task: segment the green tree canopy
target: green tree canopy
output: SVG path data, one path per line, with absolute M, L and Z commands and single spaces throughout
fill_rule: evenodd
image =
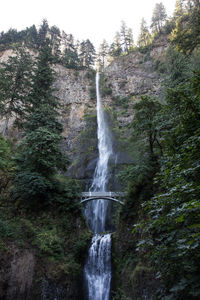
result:
M 147 139 L 148 146 L 151 157 L 154 157 L 155 153 L 155 147 L 156 145 L 160 147 L 160 150 L 162 150 L 160 145 L 159 138 L 159 131 L 158 127 L 156 123 L 156 119 L 157 115 L 161 108 L 161 104 L 150 96 L 142 96 L 141 100 L 135 103 L 134 106 L 135 113 L 134 118 L 132 125 L 134 129 L 134 133 L 140 135 L 145 139 Z
M 62 135 L 61 137 L 62 127 L 58 120 L 58 101 L 52 94 L 52 84 L 54 80 L 54 74 L 51 65 L 52 61 L 51 48 L 46 44 L 41 47 L 37 61 L 37 68 L 33 76 L 33 89 L 30 95 L 30 100 L 32 104 L 29 116 L 25 125 L 25 130 L 24 137 L 19 148 L 20 152 L 16 159 L 17 169 L 17 175 L 14 182 L 14 186 L 13 195 L 15 199 L 18 198 L 24 202 L 27 206 L 46 205 L 52 202 L 55 197 L 56 192 L 59 188 L 59 184 L 55 177 L 57 174 L 58 170 L 64 170 L 68 164 L 68 160 L 62 152 L 61 147 Z
M 152 23 L 151 25 L 153 32 L 161 32 L 161 30 L 166 20 L 167 15 L 166 12 L 165 8 L 162 2 L 158 3 L 157 2 L 153 11 L 152 19 Z
M 32 84 L 31 77 L 31 73 L 33 69 L 33 62 L 31 57 L 29 53 L 22 48 L 18 48 L 13 52 L 13 56 L 9 57 L 8 61 L 2 64 L 0 71 L 0 112 L 1 116 L 5 118 L 5 123 L 3 133 L 5 136 L 9 120 L 13 116 L 15 119 L 15 123 L 18 127 L 22 126 L 23 122 L 26 117 L 28 108 L 30 107 L 30 103 L 28 97 Z
M 150 40 L 150 34 L 148 29 L 147 24 L 144 18 L 143 17 L 141 23 L 140 27 L 140 31 L 138 39 L 138 43 L 139 47 L 144 47 L 148 45 Z

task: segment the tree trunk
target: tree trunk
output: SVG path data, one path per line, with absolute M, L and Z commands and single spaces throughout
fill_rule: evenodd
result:
M 7 128 L 8 128 L 9 118 L 7 115 L 6 118 L 4 125 L 2 134 L 4 138 L 6 136 Z

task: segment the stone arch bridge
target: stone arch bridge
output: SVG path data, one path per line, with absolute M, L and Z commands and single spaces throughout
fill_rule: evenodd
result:
M 107 200 L 115 202 L 121 205 L 125 205 L 124 204 L 121 200 L 118 200 L 124 196 L 124 193 L 120 192 L 83 192 L 82 194 L 82 198 L 80 202 L 81 204 L 86 203 L 90 201 L 102 199 L 103 200 Z

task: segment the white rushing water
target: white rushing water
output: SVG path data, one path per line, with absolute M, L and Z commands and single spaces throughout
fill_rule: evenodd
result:
M 109 201 L 103 200 L 97 200 L 87 203 L 85 210 L 85 216 L 90 227 L 94 234 L 89 251 L 87 261 L 84 268 L 84 274 L 87 291 L 87 300 L 108 300 L 110 293 L 111 271 L 111 235 L 109 234 L 102 235 L 102 233 L 106 231 L 106 223 Z M 104 113 L 102 107 L 99 86 L 100 75 L 97 72 L 96 77 L 97 110 L 97 120 L 98 128 L 97 132 L 98 140 L 98 147 L 99 155 L 92 184 L 90 190 L 91 191 L 106 191 L 108 180 L 108 162 L 113 152 L 112 149 L 112 145 L 108 127 L 105 121 Z

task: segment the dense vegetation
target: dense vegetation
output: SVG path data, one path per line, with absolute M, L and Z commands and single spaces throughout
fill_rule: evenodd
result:
M 89 39 L 85 40 L 81 42 L 75 40 L 73 34 L 67 34 L 63 31 L 61 32 L 59 28 L 55 26 L 49 27 L 47 20 L 44 20 L 38 30 L 37 30 L 35 25 L 32 26 L 21 31 L 17 31 L 16 29 L 11 29 L 7 32 L 0 32 L 0 49 L 1 51 L 19 46 L 23 46 L 30 49 L 36 53 L 45 43 L 48 38 L 51 47 L 51 51 L 53 56 L 54 63 L 60 63 L 68 68 L 77 70 L 82 69 L 89 68 L 94 65 L 95 53 L 95 49 L 93 45 Z
M 6 63 L 2 64 L 0 72 L 0 109 L 1 117 L 4 117 L 3 130 L 3 135 L 7 137 L 7 129 L 9 118 L 15 118 L 14 127 L 20 129 L 21 139 L 17 141 L 11 137 L 6 139 L 0 134 L 0 244 L 1 270 L 5 275 L 0 281 L 1 288 L 5 283 L 7 263 L 12 256 L 14 247 L 22 254 L 25 248 L 36 253 L 36 268 L 34 274 L 37 283 L 31 297 L 40 297 L 41 293 L 40 287 L 43 279 L 61 283 L 65 286 L 76 284 L 82 279 L 82 266 L 90 238 L 90 234 L 84 222 L 78 202 L 80 186 L 77 181 L 63 175 L 69 164 L 69 158 L 61 151 L 62 135 L 62 126 L 59 113 L 60 105 L 57 98 L 53 95 L 53 84 L 55 76 L 52 66 L 55 62 L 50 41 L 47 38 L 39 48 L 37 58 L 32 57 L 26 48 L 18 46 L 14 51 L 15 55 L 9 58 Z M 0 296 L 4 297 L 6 292 L 6 288 Z
M 128 181 L 126 205 L 121 212 L 121 220 L 127 224 L 132 231 L 132 236 L 128 234 L 129 244 L 125 248 L 126 258 L 121 258 L 121 264 L 120 276 L 129 274 L 129 281 L 133 287 L 132 295 L 137 296 L 137 290 L 140 277 L 146 278 L 146 287 L 148 287 L 149 277 L 156 278 L 156 282 L 151 283 L 155 290 L 153 295 L 157 299 L 180 299 L 200 299 L 200 293 L 200 204 L 199 200 L 200 180 L 200 157 L 199 152 L 200 130 L 200 57 L 199 28 L 200 16 L 199 12 L 200 6 L 199 1 L 177 1 L 176 12 L 170 22 L 173 29 L 169 36 L 171 43 L 166 54 L 166 61 L 162 66 L 164 73 L 162 93 L 159 97 L 147 96 L 142 97 L 140 101 L 134 104 L 135 115 L 132 125 L 133 132 L 132 137 L 135 156 L 135 161 L 133 165 L 129 165 L 120 175 L 121 180 Z M 122 266 L 128 262 L 126 274 Z M 130 297 L 130 290 L 124 294 Z M 137 148 L 138 142 L 143 150 Z M 119 229 L 123 233 L 123 229 L 119 224 Z
M 162 93 L 156 97 L 151 94 L 144 95 L 134 105 L 134 119 L 130 127 L 130 140 L 134 161 L 119 174 L 120 181 L 126 186 L 126 204 L 120 213 L 118 228 L 114 247 L 119 243 L 118 256 L 115 260 L 116 293 L 112 295 L 114 299 L 140 299 L 141 295 L 145 296 L 145 290 L 140 291 L 141 287 L 150 287 L 155 299 L 172 300 L 193 300 L 200 298 L 200 205 L 199 201 L 200 179 L 200 47 L 200 4 L 198 0 L 177 0 L 174 16 L 168 20 L 162 3 L 156 4 L 150 30 L 143 18 L 141 25 L 141 30 L 138 41 L 138 47 L 134 44 L 131 29 L 123 22 L 111 45 L 104 40 L 100 47 L 97 60 L 103 69 L 111 59 L 137 51 L 148 54 L 158 40 L 164 36 L 169 43 L 164 63 L 160 62 L 154 68 L 163 76 Z M 77 202 L 79 187 L 78 182 L 63 175 L 69 165 L 69 158 L 65 156 L 61 150 L 62 136 L 62 126 L 59 120 L 59 102 L 53 95 L 52 85 L 55 77 L 52 67 L 56 62 L 74 70 L 89 69 L 88 76 L 93 77 L 92 67 L 95 59 L 95 49 L 89 40 L 81 42 L 75 41 L 73 36 L 60 31 L 56 26 L 49 28 L 48 22 L 44 20 L 38 31 L 34 25 L 20 32 L 13 29 L 0 34 L 0 47 L 2 51 L 12 48 L 15 54 L 0 66 L 0 114 L 5 120 L 0 142 L 0 254 L 9 256 L 12 243 L 21 249 L 32 247 L 36 248 L 38 259 L 46 257 L 45 268 L 45 276 L 53 280 L 48 264 L 52 263 L 56 280 L 60 280 L 63 274 L 67 277 L 80 278 L 81 266 L 90 236 L 85 228 Z M 14 125 L 23 132 L 20 143 L 5 138 L 9 119 L 15 117 Z M 115 96 L 115 104 L 121 106 L 126 110 L 129 97 L 122 98 Z M 111 95 L 112 91 L 103 76 L 101 80 L 104 84 L 103 95 Z M 95 97 L 95 88 L 91 86 L 91 98 Z M 37 273 L 38 278 L 43 275 L 41 269 Z M 80 239 L 74 238 L 77 233 Z M 125 279 L 126 286 L 122 285 Z

